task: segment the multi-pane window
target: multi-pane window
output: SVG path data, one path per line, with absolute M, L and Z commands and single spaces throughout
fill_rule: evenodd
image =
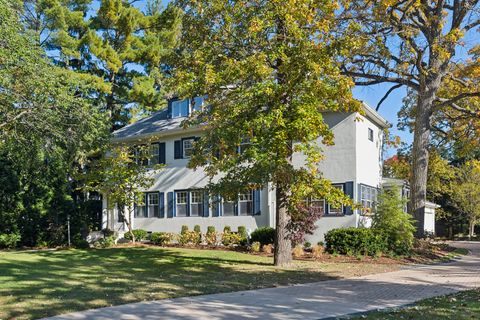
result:
M 203 214 L 203 191 L 197 190 L 190 192 L 190 216 L 202 216 Z
M 188 192 L 184 191 L 178 191 L 180 192 L 176 192 L 176 216 L 183 217 L 187 216 L 188 204 L 187 200 L 188 194 Z
M 368 138 L 370 141 L 374 141 L 374 134 L 373 129 L 369 128 L 368 129 Z
M 203 96 L 198 96 L 193 99 L 192 110 L 193 111 L 201 111 L 204 103 L 205 97 Z
M 151 165 L 155 165 L 159 164 L 159 154 L 160 150 L 158 142 L 153 144 L 151 144 L 149 148 L 149 159 L 148 164 Z
M 241 141 L 241 142 L 239 146 L 239 150 L 238 148 L 239 153 L 241 153 L 245 152 L 246 149 L 251 145 L 250 138 L 243 138 Z
M 311 199 L 310 202 L 310 208 L 311 208 L 316 211 L 320 211 L 323 213 L 325 213 L 325 200 L 323 199 Z
M 157 193 L 150 193 L 147 195 L 148 211 L 148 216 L 151 217 L 159 217 L 159 194 Z
M 193 151 L 193 145 L 195 140 L 193 138 L 191 139 L 184 139 L 183 142 L 183 158 L 190 158 L 191 155 Z
M 172 111 L 172 118 L 181 117 L 187 117 L 189 112 L 189 101 L 190 100 L 186 99 L 184 100 L 180 100 L 172 101 L 171 105 Z
M 360 194 L 361 194 L 360 198 L 362 206 L 363 207 L 365 212 L 372 212 L 375 208 L 375 204 L 377 200 L 377 190 L 376 188 L 364 185 L 360 185 L 361 190 Z
M 138 218 L 140 218 L 147 217 L 146 206 L 144 201 L 137 201 L 134 206 L 134 216 Z
M 329 205 L 328 215 L 342 215 L 343 213 L 343 205 L 337 206 Z M 334 187 L 342 190 L 343 192 L 343 185 L 335 185 Z
M 235 201 L 224 199 L 223 202 L 223 215 L 226 216 L 234 216 L 235 214 L 235 209 L 236 201 Z
M 239 194 L 238 201 L 239 215 L 251 215 L 253 212 L 253 197 L 252 190 L 248 192 Z

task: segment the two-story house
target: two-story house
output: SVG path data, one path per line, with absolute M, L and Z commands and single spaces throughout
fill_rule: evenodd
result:
M 136 205 L 132 222 L 134 229 L 144 229 L 148 231 L 162 231 L 179 233 L 182 225 L 188 225 L 190 229 L 199 224 L 204 233 L 209 225 L 220 231 L 228 224 L 234 231 L 239 226 L 245 226 L 250 232 L 261 226 L 275 226 L 275 192 L 269 184 L 262 189 L 242 194 L 234 201 L 212 201 L 203 189 L 209 181 L 202 169 L 193 170 L 186 167 L 196 138 L 202 134 L 201 127 L 182 129 L 181 122 L 196 108 L 202 107 L 203 101 L 201 97 L 190 100 L 172 100 L 165 109 L 114 132 L 114 142 L 139 144 L 147 140 L 152 142 L 150 160 L 151 164 L 160 163 L 166 165 L 162 170 L 152 171 L 155 182 L 149 190 L 145 190 L 145 198 L 144 205 Z M 319 165 L 324 177 L 330 180 L 356 202 L 362 203 L 365 208 L 371 207 L 376 199 L 377 191 L 381 186 L 383 130 L 388 126 L 386 120 L 368 106 L 364 105 L 364 114 L 354 113 L 324 113 L 324 117 L 334 134 L 335 145 L 323 147 L 325 158 Z M 355 227 L 365 224 L 363 212 L 346 207 L 334 208 L 321 199 L 313 199 L 312 204 L 324 208 L 324 216 L 317 222 L 318 228 L 314 235 L 307 239 L 312 242 L 323 240 L 324 233 L 330 229 L 342 227 Z M 103 227 L 125 232 L 126 227 L 115 211 L 107 214 L 104 202 Z M 294 164 L 302 165 L 302 154 L 294 155 Z

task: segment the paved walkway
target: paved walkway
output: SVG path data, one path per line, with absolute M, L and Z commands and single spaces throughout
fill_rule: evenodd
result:
M 223 319 L 279 319 L 322 319 L 382 308 L 400 306 L 422 299 L 477 287 L 480 287 L 480 243 L 457 242 L 453 245 L 471 250 L 471 254 L 449 263 L 408 268 L 398 271 L 341 280 L 335 280 L 285 287 L 192 297 L 137 303 L 80 312 L 49 318 L 53 320 L 66 319 L 70 320 L 79 319 L 149 319 L 206 319 L 210 320 Z

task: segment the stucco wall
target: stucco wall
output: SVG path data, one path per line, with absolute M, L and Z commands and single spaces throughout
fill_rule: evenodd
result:
M 381 153 L 383 141 L 383 131 L 369 120 L 363 116 L 357 114 L 356 129 L 355 147 L 356 151 L 356 161 L 355 165 L 356 169 L 356 175 L 357 183 L 362 183 L 374 187 L 380 187 L 381 183 L 381 178 L 382 164 Z M 373 130 L 374 141 L 370 141 L 368 138 L 368 130 L 369 128 Z

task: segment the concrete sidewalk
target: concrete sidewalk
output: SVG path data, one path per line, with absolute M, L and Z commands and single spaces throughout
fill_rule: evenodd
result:
M 455 242 L 455 246 L 469 249 L 471 254 L 449 263 L 408 268 L 398 271 L 341 280 L 333 280 L 294 286 L 228 293 L 137 303 L 73 313 L 50 318 L 51 320 L 70 319 L 206 319 L 210 320 L 219 319 L 300 319 L 304 320 L 329 318 L 354 313 L 408 304 L 422 299 L 477 287 L 480 287 L 480 243 L 468 242 Z

